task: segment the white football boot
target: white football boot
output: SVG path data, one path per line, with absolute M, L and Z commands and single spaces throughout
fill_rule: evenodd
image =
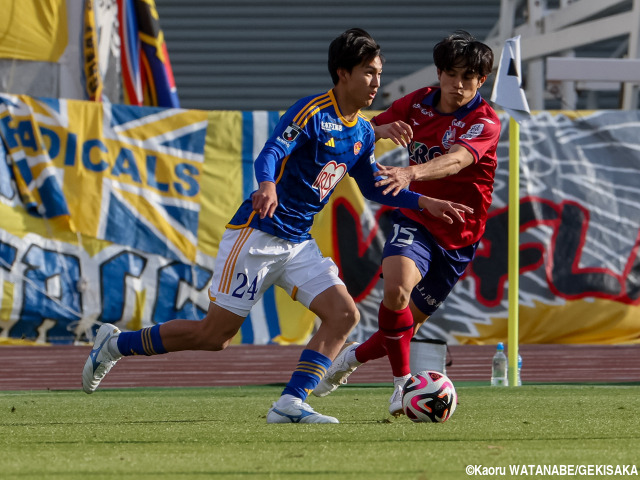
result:
M 285 395 L 269 409 L 266 419 L 268 424 L 283 423 L 340 423 L 335 417 L 323 415 L 315 411 L 311 406 L 304 402 L 299 398 L 293 397 L 289 395 Z
M 354 342 L 346 345 L 337 356 L 323 378 L 312 392 L 316 397 L 323 397 L 328 395 L 337 389 L 341 385 L 346 384 L 348 376 L 356 370 L 361 363 L 356 361 L 357 365 L 350 366 L 347 360 L 347 356 L 361 344 Z
M 394 391 L 389 401 L 390 402 L 389 411 L 392 416 L 397 417 L 404 414 L 402 402 L 403 390 L 404 386 L 411 376 L 410 374 L 403 377 L 394 378 Z
M 85 363 L 82 374 L 82 378 L 83 390 L 89 394 L 93 393 L 97 388 L 102 380 L 115 364 L 119 358 L 114 359 L 108 350 L 108 344 L 110 339 L 120 334 L 120 330 L 112 324 L 103 324 L 99 329 L 96 336 L 93 347 Z

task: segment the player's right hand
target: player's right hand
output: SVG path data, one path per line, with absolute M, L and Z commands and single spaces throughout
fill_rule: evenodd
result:
M 446 200 L 437 199 L 425 196 L 421 196 L 418 203 L 420 208 L 425 209 L 433 216 L 449 224 L 453 224 L 456 220 L 460 222 L 465 222 L 465 213 L 471 214 L 474 212 L 473 208 L 463 204 Z
M 396 121 L 388 124 L 379 125 L 372 123 L 374 129 L 376 141 L 382 138 L 389 139 L 393 141 L 397 145 L 404 147 L 408 146 L 413 136 L 413 132 L 409 124 L 402 121 Z
M 267 181 L 260 183 L 258 190 L 252 194 L 252 208 L 259 214 L 261 219 L 263 219 L 267 216 L 272 217 L 278 205 L 278 202 L 275 183 Z

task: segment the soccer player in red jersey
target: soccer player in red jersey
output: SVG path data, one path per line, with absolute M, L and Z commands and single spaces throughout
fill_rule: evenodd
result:
M 379 311 L 379 330 L 361 345 L 354 343 L 343 349 L 313 393 L 321 397 L 335 390 L 362 363 L 388 355 L 394 377 L 394 392 L 390 400 L 389 412 L 393 415 L 402 414 L 401 389 L 411 373 L 409 365 L 410 341 L 417 330 L 440 306 L 472 260 L 479 242 L 484 232 L 492 194 L 497 158 L 496 153 L 501 127 L 497 114 L 478 92 L 492 70 L 494 54 L 488 46 L 476 40 L 466 31 L 457 31 L 434 46 L 433 55 L 440 83 L 439 87 L 423 87 L 397 100 L 386 110 L 372 119 L 376 138 L 387 138 L 408 149 L 409 167 L 380 167 L 380 173 L 384 178 L 376 184 L 385 187 L 384 193 L 395 195 L 410 184 L 410 190 L 439 198 L 457 201 L 473 208 L 473 213 L 465 213 L 465 221 L 451 225 L 439 222 L 427 212 L 402 208 L 395 211 L 393 229 L 383 251 L 382 272 L 384 280 L 384 295 Z

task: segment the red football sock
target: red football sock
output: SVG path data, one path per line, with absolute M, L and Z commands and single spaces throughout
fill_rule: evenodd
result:
M 356 348 L 355 353 L 356 360 L 362 363 L 379 358 L 381 358 L 387 355 L 387 351 L 384 345 L 384 338 L 382 332 L 378 329 L 371 337 Z
M 379 311 L 379 328 L 383 338 L 384 345 L 387 351 L 393 374 L 396 377 L 401 377 L 411 373 L 410 368 L 410 342 L 413 335 L 413 317 L 409 307 L 396 311 L 390 310 L 381 303 Z

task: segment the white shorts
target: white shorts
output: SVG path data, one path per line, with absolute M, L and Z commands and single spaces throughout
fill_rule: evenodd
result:
M 209 294 L 211 301 L 235 314 L 246 317 L 253 306 L 272 285 L 277 285 L 284 289 L 293 299 L 298 301 L 308 308 L 315 297 L 331 286 L 344 284 L 338 275 L 338 269 L 331 258 L 323 257 L 314 239 L 299 243 L 295 243 L 252 228 L 231 229 L 227 228 L 223 234 L 214 266 L 214 271 Z

